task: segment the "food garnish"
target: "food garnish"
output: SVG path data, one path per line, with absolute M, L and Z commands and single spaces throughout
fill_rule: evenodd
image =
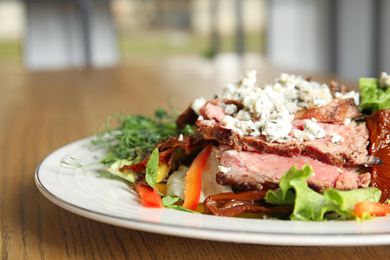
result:
M 383 72 L 379 79 L 367 78 L 360 79 L 361 94 L 348 90 L 346 86 L 331 81 L 330 86 L 294 75 L 283 74 L 272 83 L 264 86 L 256 85 L 256 71 L 250 71 L 235 83 L 227 85 L 215 99 L 209 100 L 199 97 L 181 115 L 173 116 L 162 110 L 158 110 L 153 118 L 140 115 L 118 117 L 119 125 L 113 128 L 110 120 L 106 129 L 94 140 L 93 145 L 107 150 L 107 156 L 100 161 L 108 167 L 108 171 L 127 180 L 139 195 L 144 207 L 164 207 L 192 212 L 233 217 L 241 217 L 254 213 L 263 218 L 276 218 L 307 221 L 340 220 L 364 220 L 390 213 L 387 201 L 390 197 L 390 122 L 390 76 Z
M 360 104 L 360 109 L 366 113 L 371 114 L 376 111 L 390 108 L 390 77 L 387 73 L 383 72 L 379 79 L 375 78 L 361 78 L 359 82 L 359 86 L 361 90 L 362 96 L 362 101 Z

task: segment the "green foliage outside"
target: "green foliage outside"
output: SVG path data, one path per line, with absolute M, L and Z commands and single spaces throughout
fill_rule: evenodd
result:
M 158 32 L 149 32 L 119 35 L 119 49 L 125 62 L 128 58 L 153 58 L 164 57 L 173 55 L 192 54 L 198 54 L 210 58 L 217 54 L 210 48 L 211 44 L 210 37 L 206 35 L 199 35 L 160 31 Z M 22 66 L 23 42 L 14 40 L 16 41 L 0 41 L 0 66 Z M 245 50 L 252 52 L 263 52 L 264 48 L 264 35 L 247 35 L 244 40 L 245 44 Z M 235 40 L 234 35 L 221 37 L 219 41 L 219 48 L 218 52 L 235 52 Z
M 0 39 L 0 65 L 19 65 L 21 64 L 22 54 L 22 45 L 20 41 L 1 41 Z
M 211 41 L 209 35 L 200 35 L 169 32 L 146 32 L 144 33 L 138 33 L 123 35 L 119 37 L 119 42 L 121 53 L 125 60 L 129 58 L 156 57 L 163 57 L 172 55 L 189 54 L 197 54 L 208 57 L 212 57 L 215 53 L 211 49 Z M 247 35 L 244 40 L 245 44 L 245 51 L 254 52 L 264 52 L 264 35 L 257 35 Z M 235 39 L 234 34 L 230 36 L 225 36 L 220 38 L 219 43 L 219 48 L 218 52 L 235 52 Z

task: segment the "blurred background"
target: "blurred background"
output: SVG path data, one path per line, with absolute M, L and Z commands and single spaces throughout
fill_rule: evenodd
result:
M 380 0 L 171 0 L 0 0 L 0 70 L 19 68 L 33 71 L 48 70 L 75 69 L 88 67 L 101 68 L 120 66 L 130 63 L 150 61 L 175 57 L 186 57 L 196 62 L 219 59 L 224 61 L 242 59 L 250 60 L 254 65 L 265 62 L 279 67 L 312 73 L 331 73 L 350 80 L 356 80 L 362 76 L 378 76 L 381 71 L 390 72 L 390 18 L 387 14 L 390 9 L 390 1 Z

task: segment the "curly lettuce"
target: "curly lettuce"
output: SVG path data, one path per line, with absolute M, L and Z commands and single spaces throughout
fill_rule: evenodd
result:
M 304 165 L 301 170 L 297 169 L 295 164 L 280 180 L 280 187 L 274 191 L 268 191 L 265 200 L 268 203 L 282 205 L 288 204 L 290 205 L 294 205 L 294 210 L 290 217 L 292 220 L 313 221 L 321 221 L 329 219 L 330 217 L 334 218 L 334 214 L 328 214 L 331 213 L 337 213 L 338 217 L 345 219 L 357 219 L 353 213 L 354 205 L 359 202 L 367 200 L 375 202 L 379 201 L 382 192 L 379 189 L 371 187 L 366 189 L 357 189 L 349 191 L 341 191 L 334 189 L 327 189 L 321 194 L 309 188 L 306 180 L 313 174 L 313 168 L 309 165 Z
M 390 108 L 390 94 L 389 81 L 389 77 L 386 73 L 382 73 L 381 77 L 379 79 L 375 78 L 360 78 L 359 83 L 359 87 L 361 91 L 361 95 L 360 110 L 367 114 L 371 114 L 378 110 L 386 109 Z

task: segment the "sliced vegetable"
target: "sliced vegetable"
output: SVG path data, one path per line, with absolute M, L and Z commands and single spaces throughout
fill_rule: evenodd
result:
M 371 167 L 372 182 L 372 186 L 379 188 L 382 192 L 382 196 L 379 202 L 385 202 L 390 196 L 390 109 L 386 109 L 377 111 L 373 114 L 366 118 L 366 124 L 368 128 L 369 132 L 369 142 L 370 140 L 369 154 L 375 155 L 378 158 L 383 161 L 383 164 L 379 164 Z
M 384 202 L 388 199 L 390 198 L 390 147 L 386 147 L 388 148 L 381 149 L 375 153 L 375 156 L 382 160 L 385 163 L 374 166 L 371 168 L 372 172 L 372 186 L 379 188 L 382 192 L 382 196 L 380 200 L 380 202 Z
M 368 214 L 371 216 L 384 216 L 388 214 L 390 214 L 390 205 L 377 202 L 367 201 L 361 201 L 363 202 L 356 203 L 354 207 L 356 215 L 359 217 L 365 216 L 363 215 Z
M 201 199 L 202 200 L 206 199 L 207 196 L 217 194 L 229 192 L 233 191 L 231 187 L 227 185 L 221 185 L 216 182 L 216 174 L 220 171 L 219 167 L 220 163 L 220 159 L 217 158 L 217 153 L 216 155 L 218 148 L 214 146 L 211 150 L 210 154 L 205 164 L 202 176 Z
M 158 170 L 159 166 L 159 152 L 157 148 L 152 152 L 147 163 L 146 167 L 146 171 L 145 180 L 149 186 L 145 185 L 140 185 L 136 187 L 136 191 L 138 188 L 138 192 L 142 200 L 142 205 L 148 207 L 165 207 L 183 211 L 196 212 L 175 204 L 181 200 L 178 196 L 166 196 L 166 184 L 157 183 Z
M 158 171 L 156 179 L 157 183 L 159 183 L 167 177 L 169 173 L 170 169 L 168 165 L 164 162 L 162 162 L 158 167 Z
M 186 190 L 184 191 L 185 197 L 183 207 L 192 210 L 196 210 L 198 205 L 201 193 L 202 179 L 203 170 L 207 159 L 209 157 L 213 145 L 210 144 L 204 148 L 197 156 L 191 165 L 187 173 L 186 178 Z
M 162 195 L 166 196 L 167 194 L 167 185 L 164 183 L 157 183 L 156 185 L 157 189 L 161 195 Z
M 384 216 L 388 214 L 390 214 L 390 205 L 382 203 L 369 201 L 365 200 L 355 204 L 355 212 L 358 217 L 361 217 L 368 213 L 372 216 Z
M 122 178 L 133 183 L 137 180 L 135 180 L 134 172 L 126 171 L 128 172 L 121 172 L 119 169 L 125 165 L 131 165 L 132 163 L 132 161 L 131 161 L 123 159 L 122 160 L 118 160 L 109 167 L 107 169 L 109 172 Z
M 152 188 L 152 187 L 146 185 L 140 184 L 135 187 L 135 189 L 139 195 L 141 199 L 141 205 L 145 207 L 160 208 L 164 207 L 161 198 L 161 196 L 158 191 L 156 187 Z
M 187 172 L 189 168 L 188 167 L 184 165 L 180 165 L 177 171 L 173 172 L 170 176 L 167 182 L 167 195 L 171 196 L 175 196 L 181 198 L 183 201 L 185 197 L 184 192 L 186 188 L 186 182 L 185 177 Z
M 353 219 L 355 216 L 352 214 L 354 209 L 354 205 L 359 202 L 364 201 L 378 202 L 381 196 L 381 191 L 373 186 L 368 188 L 362 188 L 346 191 L 342 191 L 334 189 L 328 189 L 323 192 L 325 197 L 326 201 L 333 203 L 335 211 L 344 217 L 348 219 Z
M 225 216 L 229 217 L 236 216 L 243 213 L 254 212 L 259 212 L 271 214 L 275 214 L 277 213 L 282 214 L 287 213 L 291 213 L 293 209 L 293 205 L 280 205 L 276 206 L 272 205 L 264 205 L 264 198 L 267 191 L 263 190 L 251 190 L 238 193 L 230 192 L 213 195 L 208 196 L 204 202 L 205 208 L 206 213 L 215 215 L 220 216 Z

